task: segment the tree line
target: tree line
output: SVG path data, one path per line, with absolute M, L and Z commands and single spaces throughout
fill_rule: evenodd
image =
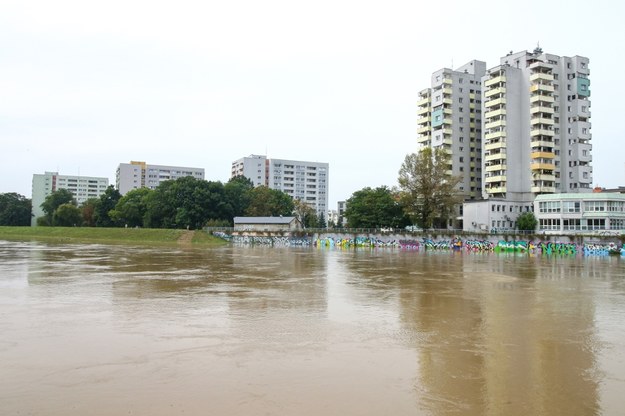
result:
M 250 180 L 242 176 L 232 178 L 225 184 L 219 181 L 209 181 L 188 177 L 162 182 L 156 189 L 141 188 L 132 190 L 122 196 L 112 185 L 98 198 L 90 199 L 78 206 L 71 192 L 62 188 L 47 196 L 42 206 L 45 215 L 37 219 L 37 225 L 60 226 L 178 228 L 198 229 L 207 226 L 232 226 L 235 216 L 296 216 L 306 228 L 342 227 L 361 228 L 403 228 L 411 224 L 423 229 L 446 228 L 463 199 L 456 189 L 461 178 L 449 174 L 451 168 L 450 155 L 443 149 L 426 147 L 418 152 L 406 155 L 398 174 L 398 187 L 366 187 L 353 193 L 346 203 L 345 222 L 326 224 L 324 216 L 302 201 L 293 199 L 286 193 L 263 186 L 255 187 Z M 0 194 L 0 225 L 31 225 L 31 200 L 14 193 Z M 534 229 L 537 223 L 532 213 L 528 224 L 523 216 L 517 223 L 519 229 Z

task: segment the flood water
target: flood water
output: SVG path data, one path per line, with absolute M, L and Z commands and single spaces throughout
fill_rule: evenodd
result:
M 617 257 L 572 257 L 401 251 L 397 249 L 357 250 L 232 247 L 209 249 L 50 244 L 0 241 L 0 415 L 533 415 L 619 415 L 625 413 L 625 260 Z

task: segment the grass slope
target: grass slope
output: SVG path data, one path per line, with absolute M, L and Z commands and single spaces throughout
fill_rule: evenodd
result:
M 80 243 L 121 243 L 144 244 L 178 244 L 179 240 L 190 241 L 192 245 L 201 245 L 205 246 L 212 245 L 216 246 L 225 244 L 224 241 L 203 231 L 191 231 L 172 229 L 117 228 L 68 227 L 0 227 L 0 239 L 19 240 L 35 240 Z M 192 239 L 188 239 L 188 233 L 193 233 Z

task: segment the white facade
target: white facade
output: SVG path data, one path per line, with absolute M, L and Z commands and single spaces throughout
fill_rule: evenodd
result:
M 538 48 L 531 52 L 511 53 L 501 59 L 501 64 L 488 70 L 482 80 L 483 92 L 483 165 L 484 179 L 483 198 L 497 198 L 513 201 L 533 201 L 536 195 L 572 192 L 590 192 L 592 185 L 590 116 L 589 59 L 582 57 L 561 57 L 543 52 Z
M 521 213 L 528 212 L 533 212 L 534 208 L 532 202 L 518 202 L 499 199 L 487 199 L 489 200 L 472 201 L 468 201 L 463 204 L 463 231 L 480 233 L 487 232 L 491 233 L 512 231 L 516 229 L 516 220 Z
M 203 168 L 198 168 L 158 165 L 147 164 L 144 162 L 131 161 L 130 163 L 121 163 L 118 167 L 116 173 L 116 186 L 122 196 L 132 189 L 145 188 L 154 189 L 162 182 L 168 180 L 174 180 L 182 177 L 191 176 L 197 179 L 204 179 L 205 172 Z
M 417 111 L 418 139 L 419 148 L 432 147 L 443 147 L 451 157 L 449 170 L 452 175 L 462 178 L 457 188 L 466 200 L 480 199 L 482 190 L 481 110 L 482 94 L 481 79 L 486 71 L 486 62 L 473 60 L 455 70 L 444 68 L 432 73 L 431 87 L 420 91 Z
M 231 177 L 242 175 L 251 180 L 255 186 L 264 185 L 271 189 L 283 191 L 294 199 L 301 200 L 313 208 L 319 214 L 327 215 L 328 203 L 329 164 L 325 163 L 277 159 L 269 159 L 265 156 L 251 155 L 251 156 L 236 160 L 232 164 Z
M 605 192 L 597 193 L 575 193 L 539 195 L 534 202 L 534 208 L 538 223 L 539 232 L 566 234 L 583 233 L 593 232 L 598 233 L 608 232 L 616 234 L 625 234 L 625 194 Z
M 91 198 L 99 198 L 106 190 L 109 184 L 108 178 L 70 175 L 59 175 L 58 172 L 46 172 L 43 174 L 34 174 L 32 182 L 32 206 L 33 216 L 31 221 L 31 225 L 35 226 L 37 218 L 44 216 L 45 214 L 41 207 L 47 196 L 59 189 L 64 189 L 68 190 L 72 193 L 77 204 L 79 205 Z

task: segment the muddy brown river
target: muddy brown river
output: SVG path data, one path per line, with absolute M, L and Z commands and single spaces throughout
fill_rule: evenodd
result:
M 210 249 L 48 244 L 0 241 L 0 415 L 480 415 L 625 415 L 625 260 L 618 257 L 577 257 L 409 251 L 394 249 L 360 250 L 233 247 Z

